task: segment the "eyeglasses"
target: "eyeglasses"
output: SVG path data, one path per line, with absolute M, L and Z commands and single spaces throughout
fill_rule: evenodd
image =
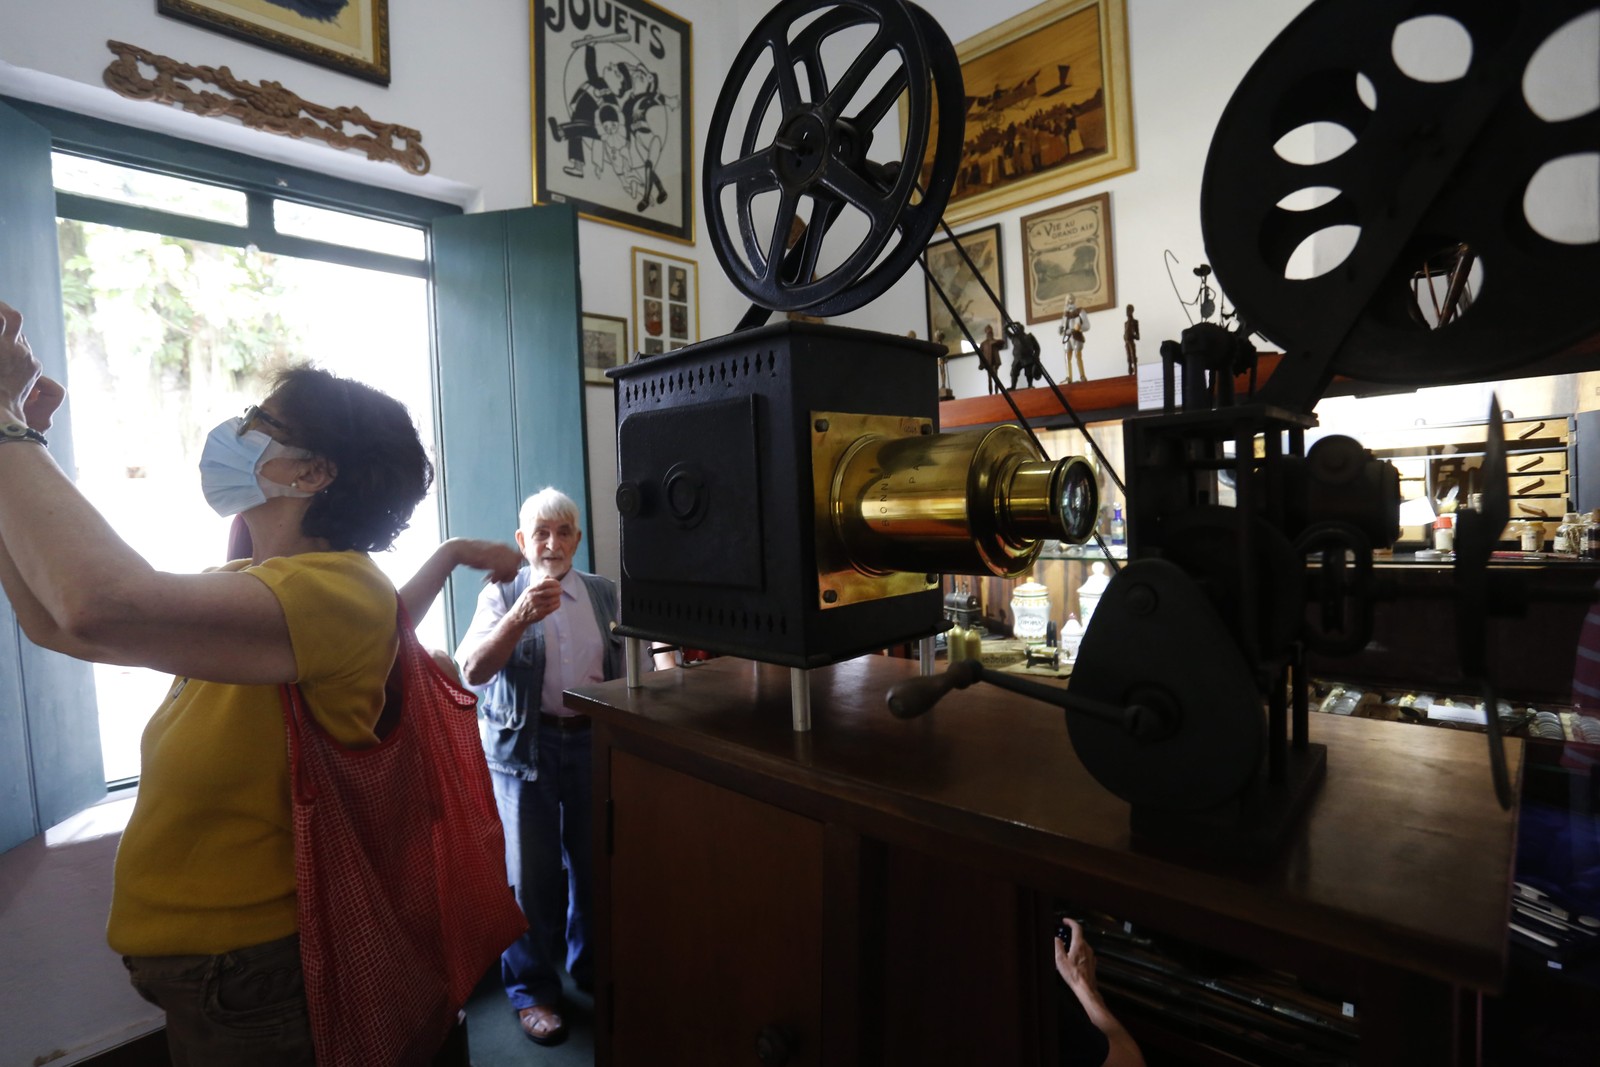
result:
M 258 405 L 252 405 L 246 408 L 236 431 L 236 436 L 242 436 L 249 431 L 257 419 L 282 433 L 289 433 L 289 428 L 286 424 L 272 416 Z

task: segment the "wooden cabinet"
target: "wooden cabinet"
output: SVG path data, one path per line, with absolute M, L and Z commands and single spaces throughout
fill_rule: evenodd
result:
M 819 823 L 617 750 L 610 758 L 608 892 L 609 994 L 614 1063 L 698 1066 L 708 1063 L 754 1063 L 757 1039 L 794 1044 L 793 1067 L 824 1064 L 821 1046 L 823 828 Z
M 658 1067 L 749 1064 L 910 1066 L 1039 1063 L 1040 1028 L 1033 1005 L 1041 956 L 1034 931 L 1048 929 L 1033 895 L 983 871 L 865 838 L 845 825 L 795 813 L 630 752 L 629 734 L 605 734 L 610 839 L 598 877 L 599 909 L 599 1063 Z
M 923 719 L 896 721 L 883 706 L 887 687 L 916 673 L 910 661 L 874 655 L 810 672 L 815 728 L 805 735 L 790 730 L 788 670 L 731 659 L 647 675 L 637 690 L 618 681 L 568 692 L 567 704 L 595 718 L 597 834 L 597 1051 L 599 1065 L 817 1063 L 830 1067 L 1054 1064 L 1056 981 L 1050 958 L 1053 901 L 1068 900 L 1266 967 L 1296 973 L 1359 1006 L 1363 1064 L 1469 1063 L 1458 1009 L 1503 980 L 1515 816 L 1494 806 L 1479 735 L 1319 715 L 1314 739 L 1329 746 L 1329 773 L 1287 849 L 1250 866 L 1218 861 L 1197 841 L 1185 850 L 1147 846 L 1131 837 L 1129 807 L 1097 784 L 1074 755 L 1059 712 L 984 686 L 954 693 Z M 793 1035 L 785 1059 L 773 1051 L 780 1030 Z M 1506 741 L 1513 767 L 1520 766 L 1520 743 Z

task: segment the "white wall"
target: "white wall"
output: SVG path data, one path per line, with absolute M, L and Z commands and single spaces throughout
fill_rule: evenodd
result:
M 381 186 L 452 201 L 470 209 L 515 207 L 530 203 L 527 5 L 508 0 L 454 0 L 447 6 L 420 0 L 389 0 L 392 83 L 386 88 L 156 14 L 156 4 L 123 0 L 61 0 L 52 3 L 0 0 L 0 92 L 271 158 Z M 417 128 L 433 163 L 432 174 L 418 179 L 390 163 L 372 163 L 359 153 L 243 129 L 234 120 L 197 117 L 170 106 L 123 99 L 102 86 L 101 75 L 113 57 L 105 41 L 118 40 L 194 65 L 227 66 L 236 78 L 252 81 L 275 80 L 308 101 L 329 106 L 360 106 L 375 119 Z

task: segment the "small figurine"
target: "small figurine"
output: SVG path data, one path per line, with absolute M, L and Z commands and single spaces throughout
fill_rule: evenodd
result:
M 1040 356 L 1040 345 L 1036 338 L 1026 332 L 1021 325 L 1015 322 L 1008 322 L 1005 327 L 1007 338 L 1002 344 L 1009 344 L 1012 352 L 1011 369 L 1011 389 L 1017 388 L 1019 377 L 1024 377 L 1029 388 L 1045 375 Z
M 1060 332 L 1065 351 L 1066 373 L 1066 381 L 1088 381 L 1082 358 L 1084 335 L 1089 327 L 1087 315 L 1076 303 L 1075 296 L 1069 293 L 1066 298 Z M 1073 367 L 1075 359 L 1077 364 L 1077 379 L 1073 377 Z
M 940 400 L 953 399 L 954 395 L 949 380 L 948 362 L 949 354 L 945 346 L 944 335 L 943 331 L 935 330 L 932 337 L 933 342 L 939 345 L 943 350 L 938 357 L 939 373 L 939 385 L 938 396 Z M 908 333 L 908 337 L 915 338 L 916 334 L 914 330 Z
M 1140 338 L 1139 325 L 1138 321 L 1134 316 L 1134 305 L 1129 304 L 1126 308 L 1126 319 L 1124 327 L 1124 339 L 1128 370 L 1129 375 L 1137 375 L 1136 343 Z
M 988 393 L 991 395 L 998 391 L 998 375 L 1000 364 L 1000 350 L 1008 347 L 1008 340 L 1004 338 L 996 338 L 993 325 L 985 325 L 984 339 L 978 346 L 980 368 L 985 374 L 988 386 Z M 1013 360 L 1012 387 L 1016 386 L 1017 374 L 1015 360 Z

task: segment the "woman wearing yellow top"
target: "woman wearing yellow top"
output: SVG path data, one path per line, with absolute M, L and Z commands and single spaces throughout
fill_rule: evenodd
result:
M 432 468 L 404 406 L 369 387 L 305 367 L 282 373 L 268 399 L 209 434 L 201 459 L 201 487 L 218 513 L 243 515 L 254 557 L 194 576 L 159 572 L 125 544 L 40 447 L 63 391 L 41 373 L 23 335 L 21 314 L 0 302 L 0 579 L 28 637 L 43 646 L 87 660 L 147 667 L 173 673 L 176 681 L 143 735 L 140 794 L 118 852 L 108 940 L 128 965 L 136 989 L 166 1011 L 174 1064 L 314 1064 L 297 943 L 292 829 L 285 732 L 278 686 L 298 682 L 316 718 L 335 740 L 350 746 L 372 744 L 397 643 L 394 588 L 366 554 L 389 547 L 430 485 Z M 457 562 L 501 572 L 519 562 L 511 546 L 449 541 L 405 589 L 409 607 L 424 608 Z

